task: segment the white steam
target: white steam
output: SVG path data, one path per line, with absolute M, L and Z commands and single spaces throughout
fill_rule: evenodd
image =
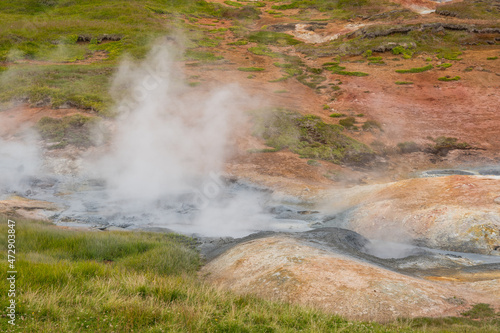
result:
M 155 46 L 149 56 L 140 65 L 127 60 L 122 64 L 115 78 L 112 92 L 117 100 L 118 116 L 107 155 L 91 167 L 97 177 L 106 180 L 109 201 L 108 205 L 120 214 L 117 224 L 124 220 L 156 227 L 165 227 L 185 233 L 194 233 L 210 236 L 241 236 L 265 228 L 269 217 L 261 212 L 262 194 L 242 188 L 235 190 L 227 185 L 220 176 L 224 171 L 224 164 L 231 150 L 237 128 L 244 116 L 243 110 L 250 107 L 250 99 L 235 85 L 218 86 L 214 88 L 190 87 L 176 61 L 178 54 L 176 45 Z M 110 217 L 117 218 L 114 212 Z
M 243 97 L 242 93 L 236 86 L 225 86 L 206 92 L 195 90 L 185 83 L 182 72 L 176 68 L 174 60 L 176 56 L 167 46 L 156 46 L 143 63 L 137 65 L 127 61 L 121 66 L 114 83 L 114 91 L 126 95 L 118 104 L 119 115 L 110 153 L 100 164 L 99 174 L 107 180 L 114 199 L 155 199 L 163 195 L 170 195 L 190 190 L 202 177 L 210 172 L 221 172 L 228 148 L 230 130 L 241 115 L 237 106 Z
M 0 193 L 8 193 L 25 191 L 28 187 L 27 182 L 29 177 L 32 177 L 38 174 L 42 165 L 38 147 L 35 140 L 32 136 L 27 136 L 23 138 L 15 140 L 5 140 L 0 138 Z

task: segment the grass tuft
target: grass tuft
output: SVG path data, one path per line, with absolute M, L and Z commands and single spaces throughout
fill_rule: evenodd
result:
M 258 72 L 266 70 L 264 69 L 266 68 L 254 67 L 238 67 L 239 72 L 240 71 L 247 72 Z
M 427 66 L 415 68 L 400 70 L 396 70 L 397 73 L 419 73 L 427 71 L 433 69 L 433 66 L 431 65 L 427 65 Z
M 395 84 L 398 85 L 413 85 L 414 83 L 410 81 L 396 81 Z
M 457 81 L 461 79 L 461 77 L 459 76 L 452 77 L 446 76 L 445 77 L 441 77 L 437 79 L 440 81 L 448 82 L 451 81 Z
M 302 43 L 291 36 L 285 33 L 276 32 L 268 31 L 263 31 L 261 30 L 256 32 L 252 33 L 248 36 L 248 41 L 263 44 L 270 45 L 285 46 L 296 45 Z

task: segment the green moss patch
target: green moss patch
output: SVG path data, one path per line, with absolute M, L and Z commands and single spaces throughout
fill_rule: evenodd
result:
M 457 81 L 461 79 L 461 77 L 459 76 L 452 77 L 446 76 L 445 77 L 441 77 L 437 79 L 440 81 L 448 82 L 451 81 Z
M 397 73 L 404 73 L 402 74 L 409 73 L 419 73 L 431 70 L 434 67 L 431 65 L 427 65 L 427 66 L 415 68 L 399 70 L 396 70 Z
M 276 149 L 283 149 L 287 148 L 304 158 L 315 159 L 319 159 L 339 164 L 344 163 L 352 165 L 364 165 L 373 159 L 375 155 L 371 148 L 360 142 L 342 133 L 343 127 L 339 125 L 325 124 L 318 116 L 303 116 L 296 113 L 283 110 L 273 110 L 268 113 L 262 112 L 254 114 L 254 134 L 264 139 L 267 145 Z
M 258 72 L 266 70 L 264 69 L 266 68 L 254 67 L 239 67 L 238 69 L 239 71 L 248 72 Z

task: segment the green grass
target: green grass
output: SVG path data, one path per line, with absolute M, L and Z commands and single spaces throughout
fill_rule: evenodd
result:
M 404 73 L 402 74 L 409 73 L 419 73 L 431 70 L 434 67 L 431 65 L 427 65 L 427 66 L 415 68 L 399 70 L 396 70 L 397 73 Z
M 185 56 L 186 60 L 192 60 L 204 62 L 212 62 L 220 60 L 224 59 L 223 58 L 222 56 L 219 56 L 211 52 L 202 50 L 190 49 L 185 52 Z
M 281 54 L 274 52 L 266 46 L 264 45 L 259 45 L 257 46 L 248 48 L 248 51 L 253 54 L 257 55 L 268 56 L 274 58 L 281 58 L 282 56 Z
M 48 2 L 27 0 L 15 1 L 5 0 L 0 6 L 0 55 L 18 54 L 23 58 L 40 59 L 63 45 L 67 48 L 86 53 L 91 53 L 98 50 L 106 50 L 116 57 L 126 52 L 136 57 L 141 57 L 145 55 L 151 42 L 159 36 L 185 26 L 179 19 L 179 15 L 195 14 L 215 18 L 228 18 L 237 17 L 244 9 L 234 9 L 204 1 L 171 1 L 167 2 L 155 0 L 145 1 L 134 0 L 125 2 L 114 0 L 108 1 L 100 0 L 53 1 L 51 6 L 39 5 Z M 78 36 L 88 37 L 89 41 L 101 39 L 105 35 L 113 35 L 123 37 L 110 45 L 92 42 L 77 44 Z M 167 15 L 169 20 L 164 20 Z
M 285 46 L 296 45 L 302 43 L 295 39 L 290 35 L 283 33 L 268 31 L 263 31 L 261 30 L 256 32 L 249 34 L 248 39 L 251 42 L 262 44 L 270 45 Z
M 197 274 L 201 262 L 193 239 L 174 234 L 135 232 L 66 230 L 58 228 L 48 223 L 16 219 L 16 293 L 17 309 L 16 326 L 12 327 L 4 316 L 0 322 L 0 331 L 5 332 L 228 332 L 376 332 L 441 332 L 444 328 L 448 332 L 495 332 L 499 321 L 498 317 L 487 304 L 479 304 L 464 313 L 465 318 L 420 318 L 384 324 L 351 321 L 307 307 L 301 307 L 279 302 L 267 301 L 251 295 L 237 295 L 206 284 Z M 7 252 L 7 237 L 1 237 L 0 242 L 0 269 L 4 272 L 8 271 Z M 7 220 L 0 216 L 0 233 L 7 236 Z M 7 295 L 8 283 L 1 283 L 0 290 L 1 295 Z M 1 297 L 0 305 L 4 310 L 7 305 L 8 297 Z M 309 160 L 307 164 L 316 165 L 317 161 Z
M 265 148 L 263 149 L 251 149 L 247 150 L 247 152 L 252 153 L 270 153 L 279 151 L 279 149 L 271 148 Z
M 461 58 L 457 58 L 464 53 L 460 52 L 462 51 L 456 51 L 448 49 L 440 49 L 437 53 L 437 57 L 443 59 L 451 60 L 455 60 L 456 61 L 461 60 Z
M 475 304 L 471 309 L 461 314 L 464 316 L 468 317 L 472 319 L 479 319 L 495 317 L 497 316 L 494 309 L 488 304 L 482 303 L 477 303 L 479 304 Z
M 349 327 L 358 332 L 386 331 L 382 325 L 347 321 L 337 316 L 325 314 L 315 310 L 274 302 L 265 301 L 252 296 L 240 296 L 211 287 L 200 281 L 196 274 L 200 264 L 199 256 L 193 248 L 193 239 L 173 234 L 129 232 L 101 232 L 62 230 L 45 223 L 17 219 L 16 226 L 17 311 L 17 326 L 12 327 L 4 317 L 0 322 L 0 331 L 5 332 L 183 332 L 292 332 L 301 330 L 311 332 L 327 332 Z M 6 257 L 7 237 L 2 237 L 0 241 L 2 250 L 0 267 L 5 273 L 8 269 Z M 3 235 L 7 235 L 6 220 L 1 218 L 1 230 Z M 1 283 L 0 288 L 1 295 L 7 295 L 7 283 Z M 7 297 L 1 297 L 0 306 L 5 309 L 8 301 Z
M 398 85 L 413 85 L 413 82 L 409 81 L 396 81 L 395 84 Z
M 382 57 L 367 57 L 367 59 L 369 62 L 369 64 L 385 64 L 385 63 L 382 59 Z
M 437 67 L 439 67 L 443 69 L 445 69 L 450 67 L 453 65 L 450 63 L 444 63 L 440 65 L 437 65 Z
M 0 75 L 0 102 L 6 103 L 13 100 L 27 101 L 31 105 L 47 104 L 58 107 L 64 104 L 79 108 L 98 111 L 101 115 L 109 115 L 109 108 L 112 104 L 112 100 L 108 93 L 111 77 L 115 70 L 115 65 L 99 64 L 92 65 L 61 65 L 17 66 Z
M 496 60 L 500 57 L 497 56 L 493 56 L 495 57 L 487 57 L 487 60 Z
M 451 81 L 457 81 L 461 79 L 461 77 L 459 76 L 452 77 L 444 76 L 446 77 L 441 77 L 437 79 L 440 81 L 448 82 Z
M 301 74 L 297 76 L 296 77 L 297 81 L 312 89 L 317 89 L 322 82 L 326 81 L 326 77 L 325 77 L 321 75 L 313 74 Z M 292 71 L 290 75 L 290 77 L 294 75 Z
M 313 160 L 308 160 L 307 163 L 309 165 L 314 166 L 318 167 L 316 166 L 321 166 L 321 163 L 317 162 L 319 161 Z
M 302 116 L 296 113 L 282 110 L 273 110 L 264 112 L 256 112 L 254 115 L 254 135 L 263 138 L 268 146 L 272 147 L 279 150 L 287 148 L 304 158 L 315 159 L 319 159 L 336 163 L 346 163 L 352 165 L 362 165 L 370 161 L 375 156 L 372 150 L 367 146 L 362 143 L 355 140 L 342 133 L 343 127 L 339 125 L 327 124 L 320 120 L 320 118 L 312 115 L 306 116 Z
M 362 77 L 370 75 L 368 73 L 360 72 L 356 72 L 344 71 L 345 67 L 337 65 L 339 64 L 337 63 L 331 63 L 334 65 L 325 65 L 330 63 L 325 63 L 327 64 L 323 64 L 323 65 L 325 69 L 330 71 L 335 74 L 343 75 L 348 76 L 355 76 Z
M 410 59 L 412 56 L 414 52 L 414 51 L 408 48 L 406 48 L 402 46 L 397 46 L 392 49 L 392 53 L 395 55 L 401 54 L 405 59 Z
M 239 72 L 240 71 L 247 72 L 258 72 L 266 70 L 264 69 L 266 68 L 254 67 L 238 67 Z
M 332 113 L 330 116 L 330 117 L 335 118 L 345 117 L 346 115 L 342 113 Z
M 238 2 L 232 1 L 230 1 L 228 0 L 223 2 L 227 5 L 228 5 L 236 7 L 238 7 L 238 8 L 243 6 L 244 5 Z
M 361 77 L 369 76 L 369 74 L 368 73 L 360 72 L 354 71 L 356 72 L 346 71 L 338 71 L 334 73 L 336 74 L 348 76 L 352 76 Z
M 227 45 L 233 45 L 237 46 L 246 45 L 248 44 L 248 41 L 246 40 L 239 40 L 237 41 L 228 43 Z
M 110 115 L 110 106 L 112 102 L 108 92 L 110 78 L 122 56 L 126 54 L 133 59 L 143 59 L 158 38 L 180 30 L 184 31 L 186 48 L 185 59 L 199 61 L 203 63 L 220 60 L 222 57 L 209 51 L 219 45 L 219 39 L 212 37 L 214 33 L 220 34 L 226 32 L 226 28 L 212 30 L 183 22 L 182 17 L 188 18 L 193 23 L 199 18 L 226 19 L 237 21 L 243 21 L 258 18 L 260 11 L 250 4 L 236 8 L 200 0 L 173 1 L 153 0 L 140 1 L 96 0 L 83 1 L 51 0 L 5 0 L 0 3 L 0 62 L 7 62 L 8 71 L 0 70 L 0 101 L 4 106 L 7 102 L 27 101 L 34 106 L 42 103 L 57 107 L 65 103 L 80 108 L 97 110 L 103 115 Z M 33 60 L 49 62 L 46 66 L 12 65 L 18 60 Z M 65 65 L 83 60 L 90 61 L 92 65 Z M 99 53 L 99 60 L 91 58 Z

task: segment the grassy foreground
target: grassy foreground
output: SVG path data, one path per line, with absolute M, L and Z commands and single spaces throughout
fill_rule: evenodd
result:
M 263 300 L 252 296 L 236 294 L 220 290 L 201 281 L 197 274 L 200 263 L 199 255 L 193 248 L 193 240 L 179 235 L 169 234 L 125 232 L 101 232 L 66 230 L 41 222 L 16 220 L 17 315 L 16 326 L 12 328 L 4 314 L 7 303 L 7 283 L 0 284 L 0 304 L 2 308 L 0 331 L 5 332 L 298 332 L 406 332 L 421 331 L 474 332 L 495 332 L 499 321 L 474 321 L 465 318 L 437 319 L 420 319 L 387 324 L 367 323 L 348 321 L 338 316 L 326 314 L 312 309 Z M 7 219 L 1 218 L 1 261 L 0 266 L 3 272 L 8 272 L 6 253 L 7 243 Z

